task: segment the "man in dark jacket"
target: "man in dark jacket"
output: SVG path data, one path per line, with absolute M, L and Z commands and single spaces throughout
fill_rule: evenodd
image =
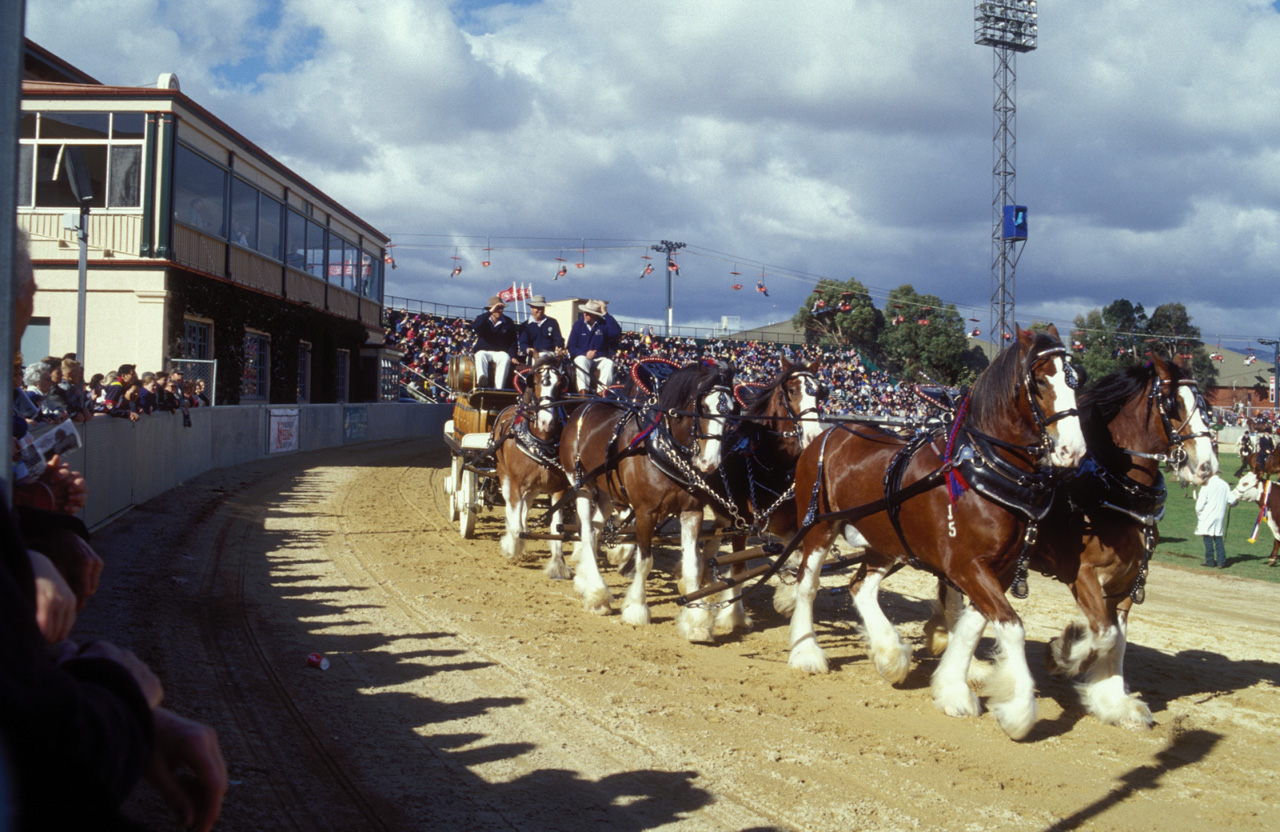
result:
M 546 299 L 541 295 L 535 295 L 529 301 L 530 319 L 519 327 L 519 354 L 528 356 L 530 365 L 540 353 L 551 351 L 561 352 L 566 345 L 558 322 L 545 314 Z
M 504 314 L 505 304 L 497 295 L 490 297 L 486 311 L 477 317 L 471 324 L 471 329 L 476 333 L 477 339 L 475 347 L 476 387 L 490 386 L 499 389 L 509 387 L 512 360 L 516 354 L 519 336 L 514 321 Z
M 579 391 L 584 393 L 601 392 L 612 383 L 614 364 L 613 358 L 615 346 L 621 335 L 620 326 L 607 311 L 607 307 L 601 301 L 589 300 L 582 305 L 582 317 L 574 323 L 566 346 L 577 370 L 576 376 Z M 593 373 L 598 374 L 598 388 L 593 380 Z

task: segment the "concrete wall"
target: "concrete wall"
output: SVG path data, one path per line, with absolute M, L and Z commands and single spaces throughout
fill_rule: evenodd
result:
M 79 427 L 84 447 L 66 456 L 72 468 L 83 472 L 89 485 L 89 498 L 82 516 L 90 529 L 100 525 L 129 508 L 142 503 L 206 471 L 279 455 L 268 453 L 269 405 L 230 406 L 190 410 L 191 427 L 184 427 L 181 414 L 155 413 L 134 423 L 124 419 L 101 417 Z M 298 411 L 298 451 L 307 451 L 356 442 L 415 437 L 440 437 L 452 406 L 390 403 L 349 405 L 333 404 L 287 407 Z

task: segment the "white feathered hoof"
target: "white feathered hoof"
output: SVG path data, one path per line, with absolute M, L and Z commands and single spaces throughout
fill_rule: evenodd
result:
M 1097 652 L 1091 648 L 1088 629 L 1080 622 L 1071 622 L 1060 636 L 1053 638 L 1046 646 L 1045 664 L 1051 674 L 1064 677 L 1073 677 L 1085 672 L 1097 657 Z
M 586 592 L 583 596 L 584 609 L 590 613 L 603 616 L 610 615 L 612 611 L 611 595 L 607 588 L 597 588 Z
M 621 545 L 612 546 L 605 549 L 606 559 L 610 566 L 617 567 L 621 564 L 630 559 L 636 547 L 635 544 L 619 544 Z
M 713 619 L 707 610 L 699 609 L 685 608 L 677 618 L 677 631 L 691 643 L 704 644 L 714 643 L 713 624 Z
M 513 534 L 504 534 L 501 540 L 500 548 L 503 555 L 509 560 L 515 560 L 521 556 L 524 548 L 524 541 Z
M 954 685 L 943 688 L 935 685 L 933 691 L 933 700 L 936 707 L 946 715 L 954 717 L 975 717 L 981 712 L 981 706 L 977 697 L 967 685 Z
M 829 666 L 825 653 L 812 638 L 806 638 L 791 648 L 788 664 L 792 668 L 804 672 L 814 674 L 824 674 L 829 672 Z
M 1144 730 L 1152 727 L 1154 720 L 1149 708 L 1140 698 L 1138 693 L 1124 693 L 1122 680 L 1117 677 L 1113 677 L 1104 682 L 1092 684 L 1080 684 L 1076 686 L 1085 710 L 1106 724 L 1132 729 Z
M 774 593 L 772 602 L 775 611 L 784 616 L 791 616 L 795 609 L 796 603 L 796 588 L 794 584 L 784 584 L 777 587 Z
M 752 625 L 752 620 L 740 603 L 729 606 L 718 613 L 715 620 L 715 627 L 718 632 L 731 633 L 739 629 L 750 629 Z
M 940 656 L 945 650 L 949 641 L 949 632 L 945 623 L 945 617 L 941 611 L 936 611 L 925 623 L 923 629 L 929 653 L 934 656 Z
M 910 667 L 911 659 L 911 647 L 900 639 L 896 644 L 887 646 L 873 651 L 873 660 L 877 670 L 884 679 L 892 684 L 898 684 L 906 678 Z
M 544 572 L 549 579 L 554 580 L 568 580 L 573 578 L 574 574 L 562 558 L 553 558 L 549 560 L 544 568 Z
M 631 604 L 623 608 L 621 615 L 622 620 L 624 623 L 636 626 L 647 626 L 651 624 L 650 608 L 646 605 L 640 604 Z
M 1035 724 L 1038 710 L 1034 696 L 1026 699 L 990 703 L 991 710 L 1000 726 L 1011 739 L 1018 740 L 1025 738 Z

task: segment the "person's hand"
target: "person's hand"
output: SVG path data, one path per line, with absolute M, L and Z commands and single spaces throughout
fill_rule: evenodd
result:
M 27 550 L 35 578 L 36 623 L 48 644 L 60 642 L 69 635 L 76 618 L 76 597 L 54 564 L 42 554 L 33 550 Z
M 588 359 L 593 359 L 596 357 L 597 351 L 595 350 L 588 350 L 585 354 Z
M 164 708 L 156 708 L 153 712 L 155 728 L 155 749 L 147 778 L 157 788 L 185 827 L 194 824 L 203 832 L 208 832 L 217 820 L 228 785 L 228 777 L 216 733 L 211 727 L 179 716 Z M 186 765 L 190 772 L 179 773 L 179 767 Z
M 98 641 L 85 646 L 77 656 L 88 658 L 106 658 L 124 666 L 133 675 L 149 705 L 154 711 L 163 699 L 163 688 L 159 680 L 146 664 L 139 659 L 133 652 L 104 641 Z
M 88 490 L 84 477 L 80 472 L 71 470 L 69 466 L 61 460 L 60 455 L 55 454 L 48 460 L 45 470 L 37 480 L 50 488 L 58 504 L 56 510 L 72 515 L 86 505 Z
M 76 611 L 80 612 L 98 589 L 104 564 L 103 560 L 90 545 L 74 532 L 68 529 L 57 529 L 43 536 L 38 542 L 41 551 L 56 567 L 76 597 Z

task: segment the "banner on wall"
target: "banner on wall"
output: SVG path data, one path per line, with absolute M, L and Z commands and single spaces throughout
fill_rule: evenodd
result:
M 268 453 L 276 453 L 297 451 L 299 447 L 299 409 L 280 409 L 272 408 L 269 412 L 268 439 Z
M 343 406 L 343 442 L 356 442 L 363 441 L 367 438 L 368 416 L 368 405 L 360 405 L 356 406 Z

